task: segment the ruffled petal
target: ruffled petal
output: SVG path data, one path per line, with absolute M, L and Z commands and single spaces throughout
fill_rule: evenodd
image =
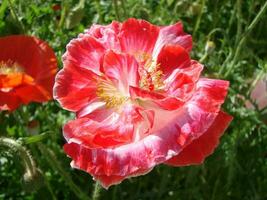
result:
M 219 112 L 221 104 L 223 104 L 224 101 L 227 94 L 228 89 L 229 85 L 229 82 L 227 81 L 215 79 L 210 79 L 202 78 L 197 82 L 196 89 L 196 90 L 187 105 L 188 106 L 192 108 L 192 110 L 196 107 L 206 111 L 209 112 Z
M 153 50 L 155 44 L 159 33 L 159 27 L 155 26 L 144 20 L 139 20 L 131 18 L 130 18 L 122 24 L 121 30 L 119 36 L 118 35 L 120 42 L 122 51 L 125 52 L 135 55 L 142 54 L 151 54 Z
M 57 75 L 56 78 L 56 82 L 54 88 L 54 98 L 60 103 L 62 107 L 68 110 L 77 112 L 87 106 L 90 102 L 96 98 L 97 82 L 99 77 L 91 71 L 86 69 L 80 68 L 79 70 L 74 67 L 70 65 L 66 65 Z
M 172 157 L 174 152 L 178 150 L 172 146 L 173 142 L 169 142 L 175 139 L 171 134 L 167 134 L 164 138 L 152 135 L 147 136 L 141 141 L 124 145 L 116 148 L 103 148 L 93 149 L 77 143 L 73 141 L 64 145 L 64 150 L 73 160 L 73 166 L 88 172 L 101 182 L 104 187 L 108 187 L 112 184 L 120 182 L 123 179 L 127 178 L 140 171 L 148 171 L 152 168 L 158 163 L 162 162 Z M 107 175 L 111 180 L 102 182 L 101 181 L 101 177 L 107 178 Z M 170 150 L 174 149 L 175 151 Z
M 175 97 L 168 96 L 167 97 L 165 93 L 158 93 L 151 91 L 146 90 L 136 87 L 130 87 L 130 92 L 131 98 L 136 99 L 138 99 L 142 106 L 146 108 L 155 107 L 155 106 L 166 110 L 173 110 L 177 109 L 183 105 L 185 103 Z
M 103 70 L 106 76 L 111 79 L 116 86 L 120 91 L 124 91 L 127 95 L 129 92 L 129 86 L 137 86 L 139 83 L 140 77 L 138 71 L 138 64 L 134 57 L 128 54 L 122 54 L 116 53 L 112 51 L 109 51 L 105 54 L 103 66 Z
M 165 86 L 165 90 L 168 96 L 176 97 L 177 98 L 184 102 L 186 102 L 192 96 L 194 91 L 195 91 L 196 86 L 196 82 L 198 81 L 200 75 L 203 68 L 203 66 L 199 63 L 195 61 L 191 61 L 189 67 L 184 68 L 180 69 L 180 68 L 174 70 L 172 74 L 164 81 Z
M 90 28 L 85 31 L 85 33 L 97 39 L 97 41 L 101 43 L 102 44 L 104 48 L 109 49 L 120 51 L 121 50 L 120 43 L 117 36 L 119 34 L 121 27 L 121 23 L 117 22 L 118 21 L 114 21 L 110 24 L 105 26 L 96 24 L 92 25 Z M 83 37 L 84 35 L 84 34 L 80 34 L 79 37 Z
M 85 69 L 90 70 L 97 74 L 100 74 L 100 68 L 102 64 L 102 60 L 105 52 L 105 49 L 103 45 L 94 38 L 92 36 L 86 35 L 83 37 L 71 40 L 71 42 L 67 45 L 67 49 L 66 53 L 62 57 L 64 65 L 68 65 L 70 64 L 80 69 Z
M 138 109 L 138 108 L 131 105 L 125 105 L 119 113 L 113 111 L 107 118 L 100 122 L 91 119 L 86 117 L 84 118 L 79 118 L 71 121 L 67 123 L 64 127 L 64 136 L 68 141 L 72 139 L 79 141 L 87 146 L 91 148 L 96 148 L 103 147 L 101 148 L 113 147 L 118 145 L 125 144 L 132 141 L 136 127 L 137 123 L 142 121 L 143 118 Z
M 161 27 L 160 32 L 159 30 L 159 35 L 157 39 L 153 53 L 153 57 L 156 58 L 159 53 L 160 52 L 162 47 L 166 45 L 179 45 L 183 47 L 189 52 L 192 48 L 192 39 L 191 35 L 187 34 L 183 31 L 183 26 L 181 22 L 179 22 L 173 25 Z
M 233 117 L 221 111 L 220 112 L 209 129 L 198 138 L 194 140 L 187 146 L 176 156 L 175 156 L 166 162 L 164 163 L 166 164 L 174 166 L 180 166 L 193 165 L 202 164 L 206 157 L 212 154 L 215 148 L 218 146 L 220 137 L 221 137 L 225 130 L 229 125 L 233 118 Z
M 110 185 L 113 185 L 121 183 L 126 177 L 125 176 L 109 175 L 111 176 L 103 175 L 96 175 L 94 178 L 95 180 L 100 182 L 102 186 L 106 189 L 108 189 Z M 129 175 L 128 178 L 133 177 L 144 175 L 150 172 L 153 169 L 141 169 Z
M 178 45 L 165 45 L 161 50 L 157 58 L 157 63 L 159 64 L 160 68 L 162 71 L 164 76 L 167 77 L 176 69 L 180 69 L 185 68 L 190 66 L 190 61 L 191 63 L 190 57 L 187 51 L 182 47 Z
M 150 170 L 156 165 L 162 163 L 179 154 L 186 146 L 206 132 L 213 123 L 218 114 L 219 113 L 212 113 L 195 106 L 193 101 L 191 105 L 184 106 L 180 109 L 174 111 L 156 110 L 154 124 L 158 124 L 149 132 L 154 133 L 148 135 L 142 139 L 135 142 L 112 148 L 98 148 L 100 149 L 86 147 L 85 144 L 78 143 L 74 141 L 70 141 L 64 147 L 65 152 L 73 159 L 74 166 L 88 172 L 101 182 L 106 188 L 107 187 L 114 183 L 120 182 L 121 180 L 129 177 L 140 170 Z M 101 181 L 101 177 L 105 177 L 104 184 Z M 107 181 L 107 177 L 110 179 Z

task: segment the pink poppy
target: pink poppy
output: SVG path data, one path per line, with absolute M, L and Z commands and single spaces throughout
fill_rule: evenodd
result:
M 57 75 L 54 90 L 54 96 L 59 102 L 63 108 L 76 113 L 77 118 L 69 122 L 64 126 L 63 133 L 67 142 L 64 147 L 65 152 L 72 158 L 71 166 L 85 171 L 89 173 L 106 188 L 130 177 L 142 175 L 147 173 L 160 163 L 176 166 L 182 166 L 202 163 L 206 157 L 212 153 L 218 144 L 220 137 L 233 118 L 219 109 L 227 96 L 228 81 L 200 78 L 203 66 L 196 61 L 190 59 L 189 53 L 192 47 L 192 37 L 185 33 L 180 22 L 170 26 L 155 26 L 144 20 L 129 19 L 123 23 L 113 22 L 108 26 L 94 25 L 68 44 L 66 53 L 63 57 L 64 68 Z
M 257 81 L 253 89 L 252 90 L 250 97 L 251 97 L 251 101 L 253 101 L 257 106 L 259 110 L 264 109 L 267 105 L 267 75 L 265 74 L 262 78 Z M 247 101 L 246 104 L 247 107 L 251 109 L 254 108 L 255 108 L 253 104 L 251 102 Z

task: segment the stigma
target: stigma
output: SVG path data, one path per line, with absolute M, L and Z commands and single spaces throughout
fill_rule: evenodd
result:
M 156 61 L 152 60 L 153 59 L 148 59 L 144 65 L 143 69 L 141 70 L 141 74 L 140 87 L 150 91 L 159 90 L 163 89 L 164 85 L 163 78 L 162 80 L 163 73 L 160 69 L 160 64 L 157 64 Z

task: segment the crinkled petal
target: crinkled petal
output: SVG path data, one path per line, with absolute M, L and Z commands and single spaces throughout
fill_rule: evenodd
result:
M 175 69 L 180 69 L 185 68 L 190 66 L 190 61 L 191 63 L 190 57 L 187 51 L 182 47 L 178 45 L 165 45 L 161 50 L 157 58 L 157 63 L 159 64 L 160 68 L 162 71 L 164 76 L 168 77 Z
M 202 78 L 197 82 L 196 89 L 196 90 L 187 105 L 187 106 L 192 107 L 193 110 L 195 106 L 196 107 L 197 107 L 208 112 L 219 112 L 221 104 L 223 103 L 227 94 L 229 83 L 228 81 L 213 79 Z
M 194 140 L 187 146 L 176 156 L 175 156 L 166 162 L 164 163 L 166 164 L 176 166 L 180 166 L 193 165 L 202 164 L 206 157 L 212 154 L 215 148 L 218 146 L 220 137 L 221 137 L 225 130 L 229 125 L 233 118 L 233 117 L 221 111 L 220 112 L 209 129 L 198 138 Z
M 56 82 L 54 88 L 54 98 L 59 101 L 62 107 L 68 110 L 77 112 L 87 106 L 90 102 L 96 98 L 97 82 L 99 77 L 90 70 L 80 68 L 79 70 L 72 66 L 68 65 L 57 74 L 56 78 Z
M 104 47 L 104 48 L 109 49 L 120 51 L 121 50 L 120 43 L 118 39 L 118 35 L 121 28 L 121 23 L 117 22 L 118 21 L 114 21 L 110 24 L 105 26 L 96 24 L 92 25 L 90 28 L 85 31 L 85 34 L 87 34 L 97 39 Z M 78 36 L 83 38 L 84 34 L 82 34 Z
M 192 48 L 192 39 L 191 35 L 187 34 L 183 31 L 183 26 L 181 22 L 179 22 L 173 25 L 161 27 L 160 32 L 159 30 L 159 35 L 157 39 L 153 53 L 153 57 L 156 58 L 159 53 L 160 52 L 162 47 L 166 45 L 179 45 L 183 47 L 189 52 Z
M 141 54 L 143 53 L 147 54 L 151 54 L 153 50 L 155 44 L 159 33 L 159 27 L 155 26 L 144 20 L 139 20 L 131 18 L 130 18 L 122 24 L 121 30 L 119 36 L 118 35 L 120 42 L 122 51 L 125 52 L 135 55 Z
M 154 92 L 152 91 L 145 90 L 137 87 L 130 87 L 130 94 L 133 99 L 139 99 L 140 103 L 145 107 L 148 108 L 152 106 L 154 107 L 157 106 L 162 109 L 169 110 L 174 110 L 180 107 L 185 103 L 183 102 L 177 98 L 169 96 L 165 96 L 167 95 L 164 93 L 163 94 Z
M 104 46 L 93 37 L 88 35 L 84 35 L 86 36 L 75 39 L 71 40 L 71 42 L 67 45 L 67 49 L 66 53 L 62 56 L 64 66 L 70 64 L 74 66 L 79 69 L 83 69 L 84 68 L 92 71 L 97 74 L 100 74 L 100 67 L 102 66 L 103 58 L 105 51 L 105 50 Z
M 128 54 L 122 54 L 116 53 L 112 51 L 109 51 L 105 54 L 103 66 L 103 70 L 106 76 L 111 79 L 115 83 L 116 87 L 128 94 L 129 88 L 129 86 L 137 86 L 139 83 L 140 77 L 138 71 L 138 64 L 134 57 Z
M 180 99 L 184 102 L 188 100 L 192 96 L 194 91 L 195 91 L 196 83 L 198 80 L 200 75 L 203 68 L 203 66 L 197 62 L 195 61 L 191 61 L 189 67 L 184 68 L 180 69 L 180 68 L 174 70 L 172 74 L 164 81 L 166 93 L 170 96 L 175 97 Z
M 64 127 L 64 136 L 68 141 L 72 139 L 77 140 L 91 148 L 95 148 L 102 147 L 106 148 L 128 143 L 128 142 L 132 141 L 134 132 L 136 128 L 136 124 L 141 121 L 142 121 L 143 117 L 137 109 L 137 108 L 131 105 L 125 105 L 119 113 L 113 111 L 107 118 L 100 122 L 91 119 L 86 117 L 84 118 L 79 118 L 71 121 L 67 123 Z
M 126 177 L 122 176 L 113 175 L 109 176 L 103 175 L 98 175 L 94 176 L 94 178 L 95 180 L 100 182 L 102 186 L 106 189 L 108 189 L 110 185 L 113 185 L 121 183 Z M 144 175 L 150 172 L 153 169 L 143 169 L 139 170 L 129 175 L 128 178 L 133 177 Z
M 157 110 L 155 117 L 154 124 L 160 124 L 156 126 L 151 130 L 151 134 L 138 141 L 113 148 L 92 149 L 85 146 L 74 141 L 70 141 L 64 147 L 65 152 L 73 159 L 74 164 L 76 167 L 88 172 L 101 182 L 100 176 L 108 177 L 115 180 L 110 180 L 107 182 L 102 183 L 106 188 L 111 184 L 122 181 L 116 177 L 127 178 L 132 174 L 141 170 L 146 170 L 151 169 L 156 165 L 164 162 L 177 155 L 193 140 L 199 137 L 208 130 L 208 129 L 213 123 L 218 114 L 217 112 L 209 112 L 198 107 L 196 103 L 191 101 L 192 105 L 185 106 L 180 109 L 171 112 L 163 110 Z M 214 103 L 210 105 L 217 107 Z M 211 95 L 210 98 L 217 97 Z M 204 95 L 202 98 L 206 98 Z M 208 86 L 206 89 L 209 90 Z

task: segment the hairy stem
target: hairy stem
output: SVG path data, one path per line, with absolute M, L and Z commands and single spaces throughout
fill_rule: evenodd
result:
M 101 187 L 99 183 L 97 182 L 95 182 L 94 189 L 92 196 L 92 200 L 98 200 L 100 196 Z
M 69 185 L 69 187 L 76 195 L 78 197 L 81 199 L 85 200 L 89 200 L 90 199 L 73 181 L 69 173 L 65 171 L 61 164 L 56 157 L 56 155 L 50 150 L 44 146 L 40 143 L 38 146 L 43 155 L 47 155 L 45 157 L 52 168 L 60 173 L 65 182 Z
M 206 0 L 201 0 L 201 7 L 199 15 L 198 15 L 196 23 L 194 29 L 193 33 L 193 37 L 194 37 L 199 27 L 203 13 L 205 5 Z
M 25 29 L 24 25 L 23 24 L 19 19 L 17 14 L 16 13 L 14 9 L 12 0 L 8 0 L 9 6 L 10 11 L 12 16 L 17 22 L 20 26 L 24 34 L 26 32 Z
M 17 154 L 20 158 L 25 169 L 25 175 L 29 177 L 34 177 L 36 173 L 36 167 L 35 163 L 30 154 L 29 151 L 27 151 L 25 147 L 23 147 L 20 143 L 13 139 L 9 138 L 2 137 L 1 139 L 0 137 L 0 147 L 4 147 L 2 148 L 6 151 L 10 151 L 15 154 Z
M 230 65 L 228 70 L 225 74 L 225 78 L 226 77 L 231 73 L 234 68 L 234 66 L 236 63 L 240 55 L 241 51 L 242 48 L 246 41 L 248 36 L 255 26 L 260 20 L 263 15 L 267 9 L 267 0 L 259 12 L 251 23 L 246 30 L 238 44 L 236 50 L 234 54 L 234 57 Z
M 119 11 L 118 7 L 118 3 L 117 0 L 113 0 L 114 8 L 116 17 L 119 22 L 121 20 Z

